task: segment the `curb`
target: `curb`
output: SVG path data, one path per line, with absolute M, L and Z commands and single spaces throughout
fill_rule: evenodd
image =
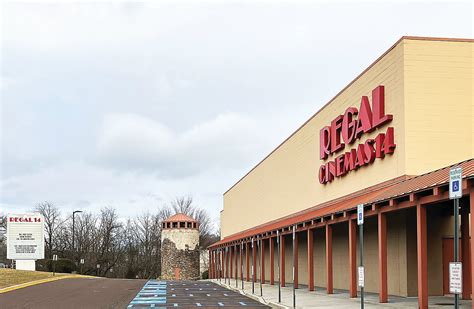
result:
M 23 283 L 16 285 L 11 286 L 1 289 L 0 290 L 0 294 L 8 292 L 27 287 L 44 283 L 60 280 L 64 279 L 81 278 L 91 278 L 91 276 L 75 275 L 65 275 L 63 276 L 56 276 L 48 278 L 32 281 Z

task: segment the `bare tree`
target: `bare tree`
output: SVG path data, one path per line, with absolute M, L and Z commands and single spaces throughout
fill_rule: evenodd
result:
M 45 224 L 45 231 L 46 235 L 45 240 L 45 244 L 47 249 L 46 252 L 46 258 L 51 258 L 52 257 L 54 237 L 60 224 L 61 216 L 59 209 L 51 202 L 46 201 L 36 205 L 34 210 L 44 216 Z
M 170 204 L 172 213 L 183 213 L 191 217 L 199 222 L 200 242 L 200 248 L 205 249 L 211 244 L 218 240 L 212 229 L 212 221 L 210 217 L 208 212 L 204 209 L 199 207 L 193 203 L 193 198 L 190 196 L 184 196 L 182 197 L 176 197 Z M 161 212 L 165 213 L 164 209 L 166 209 L 166 206 Z
M 7 259 L 6 254 L 7 256 L 6 239 L 7 217 L 5 215 L 1 215 L 0 218 L 0 262 L 5 264 L 7 263 Z
M 85 212 L 76 218 L 74 236 L 77 241 L 75 251 L 71 251 L 72 229 L 72 216 L 62 217 L 58 208 L 52 202 L 43 202 L 35 205 L 35 211 L 41 213 L 45 219 L 45 227 L 46 257 L 50 259 L 53 253 L 58 254 L 60 258 L 72 260 L 77 267 L 71 267 L 86 274 L 114 277 L 129 278 L 157 278 L 161 273 L 161 228 L 163 220 L 177 213 L 183 213 L 197 220 L 200 224 L 200 247 L 202 251 L 219 238 L 213 231 L 212 221 L 207 211 L 194 204 L 192 197 L 185 196 L 176 198 L 167 205 L 161 207 L 154 213 L 147 212 L 140 214 L 135 218 L 129 218 L 124 221 L 120 220 L 115 209 L 110 207 L 103 208 L 99 213 Z M 0 261 L 5 260 L 6 248 L 4 242 L 0 236 Z M 0 235 L 6 231 L 6 219 L 0 216 Z M 79 259 L 84 259 L 84 265 L 78 265 Z M 48 261 L 42 261 L 47 265 Z M 100 268 L 95 267 L 99 264 Z
M 103 266 L 99 269 L 98 273 L 105 276 L 117 262 L 119 258 L 120 242 L 120 230 L 122 226 L 118 219 L 115 209 L 108 207 L 101 209 L 98 231 L 98 245 L 96 249 L 98 254 L 97 263 Z

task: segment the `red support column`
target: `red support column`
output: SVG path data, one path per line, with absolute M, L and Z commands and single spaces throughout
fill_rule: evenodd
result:
M 225 278 L 228 278 L 228 272 L 229 268 L 228 261 L 229 256 L 228 255 L 228 249 L 229 248 L 225 247 L 224 255 L 225 257 Z
M 218 266 L 217 271 L 217 277 L 218 279 L 221 278 L 221 267 L 222 267 L 220 254 L 220 250 L 218 248 L 216 254 L 217 268 Z
M 327 290 L 327 294 L 333 294 L 333 271 L 332 250 L 332 226 L 328 224 L 326 224 L 326 268 Z
M 297 290 L 298 286 L 298 233 L 295 232 L 295 236 L 293 252 L 294 270 L 294 286 Z
M 349 293 L 351 298 L 357 297 L 357 260 L 356 256 L 357 252 L 356 246 L 357 240 L 357 235 L 356 228 L 357 230 L 357 225 L 355 220 L 349 220 L 349 268 L 350 276 Z
M 237 254 L 238 245 L 236 245 L 234 246 L 234 250 L 235 266 L 234 264 L 235 268 L 235 278 L 237 281 L 238 277 L 238 252 Z
M 308 281 L 308 290 L 310 291 L 314 291 L 314 245 L 313 238 L 314 234 L 313 230 L 309 229 L 307 231 L 307 261 Z
M 417 213 L 417 257 L 418 271 L 418 303 L 420 309 L 428 309 L 428 300 L 427 267 L 427 232 L 426 207 L 418 203 L 416 207 Z
M 233 274 L 233 250 L 231 245 L 229 248 L 229 278 L 232 278 Z
M 462 205 L 461 212 L 461 236 L 462 266 L 462 281 L 463 279 L 462 287 L 463 285 L 462 294 L 462 299 L 466 300 L 471 299 L 471 281 L 469 275 L 470 275 L 471 265 L 470 254 L 471 254 L 470 250 L 469 225 L 469 209 L 466 205 Z
M 246 281 L 250 281 L 250 259 L 249 248 L 249 244 L 247 241 L 245 245 L 246 259 Z
M 269 240 L 270 266 L 270 284 L 273 285 L 274 285 L 274 242 L 272 237 L 270 237 Z
M 262 283 L 265 283 L 265 248 L 264 241 L 262 238 L 261 243 L 261 249 L 260 247 L 261 253 L 261 265 L 260 270 L 261 268 L 261 274 L 260 279 Z
M 215 279 L 217 278 L 217 274 L 216 259 L 216 252 L 214 249 L 212 253 L 213 263 L 213 278 Z
M 221 257 L 222 262 L 221 267 L 221 274 L 222 272 L 221 277 L 224 278 L 225 276 L 225 268 L 226 270 L 225 263 L 225 251 L 224 253 L 225 248 L 222 248 Z
M 209 250 L 209 268 L 208 272 L 210 280 L 211 279 L 213 279 L 213 258 L 212 260 L 213 255 L 213 251 L 211 250 Z
M 286 280 L 285 279 L 285 239 L 284 235 L 281 235 L 280 238 L 280 280 L 281 282 L 280 283 L 281 287 L 285 287 Z
M 257 274 L 257 253 L 256 249 L 257 245 L 255 241 L 254 241 L 252 250 L 252 254 L 253 264 L 252 262 L 253 268 L 253 282 L 256 282 Z
M 243 280 L 243 247 L 241 244 L 239 252 L 240 256 L 240 264 L 239 262 L 240 270 L 239 268 L 240 275 L 240 279 Z
M 220 278 L 219 267 L 219 254 L 218 249 L 216 249 L 215 253 L 215 257 L 216 273 L 216 279 L 219 279 Z
M 379 212 L 378 217 L 378 244 L 379 266 L 379 303 L 385 303 L 388 301 L 387 282 L 387 246 L 386 223 L 386 214 Z

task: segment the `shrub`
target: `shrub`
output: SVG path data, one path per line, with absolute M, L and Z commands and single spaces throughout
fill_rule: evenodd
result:
M 56 263 L 55 268 L 55 272 L 62 273 L 72 273 L 72 272 L 77 270 L 77 268 L 73 261 L 69 259 L 59 259 L 56 261 L 54 261 L 50 259 L 45 259 L 41 260 L 37 260 L 37 270 L 53 272 L 53 263 Z

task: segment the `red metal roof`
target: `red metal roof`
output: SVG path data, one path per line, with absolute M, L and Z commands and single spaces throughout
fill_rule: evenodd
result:
M 164 220 L 164 222 L 196 222 L 198 221 L 189 216 L 185 214 L 181 213 L 178 213 Z
M 393 198 L 402 196 L 429 188 L 449 183 L 449 169 L 454 166 L 461 166 L 463 171 L 463 178 L 469 178 L 474 177 L 474 158 L 438 170 L 414 177 L 404 176 L 361 190 L 340 198 L 326 202 L 299 212 L 280 218 L 229 236 L 212 245 L 211 247 L 259 234 L 267 232 L 310 220 L 338 213 L 355 208 L 359 204 L 370 204 L 387 200 Z

